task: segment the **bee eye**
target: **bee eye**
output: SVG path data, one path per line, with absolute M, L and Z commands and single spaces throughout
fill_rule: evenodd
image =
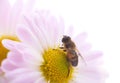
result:
M 68 40 L 70 40 L 72 39 L 68 36 L 67 35 L 66 40 L 70 41 Z
M 68 36 L 63 36 L 62 41 L 64 43 L 69 41 L 70 40 L 72 39 Z

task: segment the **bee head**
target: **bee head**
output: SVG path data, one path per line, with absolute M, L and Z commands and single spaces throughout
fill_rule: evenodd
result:
M 62 39 L 62 42 L 65 43 L 71 40 L 72 39 L 68 36 L 64 35 Z

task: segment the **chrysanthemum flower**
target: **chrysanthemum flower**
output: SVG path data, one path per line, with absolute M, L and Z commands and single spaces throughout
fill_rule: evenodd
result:
M 100 59 L 102 55 L 102 53 L 98 51 L 93 51 L 90 49 L 91 47 L 85 40 L 87 35 L 86 33 L 82 33 L 73 38 L 73 34 L 70 34 L 74 31 L 72 27 L 68 29 L 68 34 L 64 33 L 65 28 L 63 20 L 55 18 L 51 13 L 43 11 L 40 12 L 38 12 L 33 16 L 26 16 L 25 19 L 26 24 L 21 26 L 17 29 L 17 34 L 21 42 L 17 42 L 9 40 L 3 40 L 3 42 L 2 42 L 6 48 L 10 50 L 10 51 L 6 59 L 3 61 L 2 68 L 4 71 L 6 76 L 10 83 L 104 83 L 105 75 L 100 69 L 101 60 Z M 79 62 L 77 67 L 73 67 L 68 61 L 66 57 L 66 52 L 59 48 L 61 44 L 61 40 L 64 34 L 65 35 L 69 35 L 75 43 L 82 56 L 84 57 L 85 62 L 85 64 L 79 56 Z
M 23 1 L 24 0 L 16 0 L 15 4 L 11 5 L 10 4 L 8 0 L 0 0 L 0 66 L 1 66 L 2 61 L 5 59 L 9 50 L 5 48 L 2 44 L 2 40 L 4 39 L 8 39 L 18 41 L 18 38 L 16 37 L 15 28 L 16 30 L 16 25 L 21 22 L 21 18 L 22 14 L 28 12 L 32 11 L 31 9 L 33 8 L 30 8 L 34 6 L 30 4 L 34 1 L 24 4 Z M 1 69 L 1 67 L 0 67 L 0 83 L 2 83 L 1 81 L 2 77 L 1 76 L 5 75 L 4 74 Z

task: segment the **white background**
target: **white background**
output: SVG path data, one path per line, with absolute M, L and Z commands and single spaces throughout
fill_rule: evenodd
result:
M 49 9 L 55 12 L 60 14 L 65 20 L 66 24 L 73 24 L 76 30 L 76 32 L 82 32 L 84 31 L 88 33 L 88 40 L 92 43 L 93 47 L 94 48 L 103 51 L 104 55 L 104 66 L 108 73 L 109 73 L 109 77 L 106 82 L 107 83 L 120 83 L 120 45 L 120 7 L 120 2 L 116 0 L 37 0 L 40 1 L 36 3 L 36 7 L 34 8 L 43 9 Z

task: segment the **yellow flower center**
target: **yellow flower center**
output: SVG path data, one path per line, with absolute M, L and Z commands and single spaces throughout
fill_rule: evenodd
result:
M 66 54 L 63 50 L 59 49 L 49 49 L 45 51 L 43 55 L 44 60 L 43 64 L 40 68 L 43 73 L 43 75 L 47 81 L 49 81 L 51 83 L 69 83 L 67 82 L 71 79 L 73 70 L 72 66 L 71 66 L 67 60 L 66 55 Z
M 13 36 L 3 35 L 4 36 L 0 36 L 0 64 L 1 66 L 1 62 L 7 57 L 7 53 L 10 51 L 2 45 L 2 40 L 4 39 L 8 39 L 18 41 L 17 37 Z

